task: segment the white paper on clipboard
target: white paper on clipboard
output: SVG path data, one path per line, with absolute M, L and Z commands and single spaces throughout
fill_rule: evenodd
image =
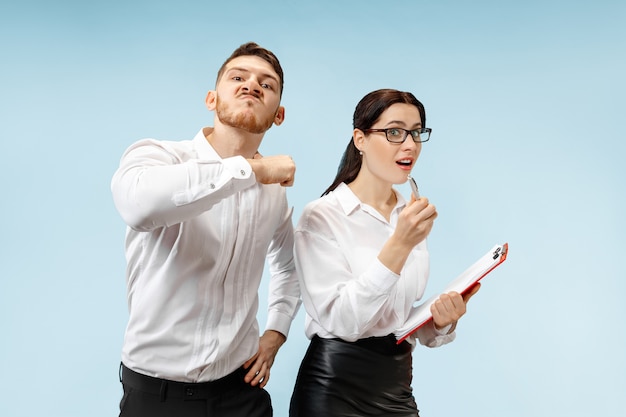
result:
M 394 333 L 399 343 L 400 343 L 431 319 L 432 315 L 430 311 L 431 305 L 438 299 L 441 294 L 453 291 L 463 294 L 505 260 L 507 256 L 508 248 L 508 243 L 495 246 L 455 279 L 449 283 L 446 287 L 440 294 L 436 294 L 412 309 L 407 320 L 403 326 Z

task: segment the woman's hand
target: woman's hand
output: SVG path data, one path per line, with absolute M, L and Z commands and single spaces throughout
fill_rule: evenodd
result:
M 423 197 L 417 199 L 412 195 L 410 201 L 404 209 L 400 212 L 395 231 L 382 248 L 378 257 L 381 263 L 394 272 L 399 275 L 411 251 L 415 246 L 426 238 L 430 232 L 437 214 L 435 206 L 429 203 L 428 199 Z
M 430 309 L 433 316 L 433 321 L 436 329 L 442 329 L 452 324 L 452 328 L 447 333 L 451 333 L 455 328 L 458 321 L 466 312 L 466 307 L 469 300 L 480 288 L 480 284 L 476 283 L 466 295 L 462 296 L 457 292 L 451 292 L 441 295 L 437 301 L 431 305 Z
M 412 248 L 425 239 L 429 234 L 432 229 L 434 221 L 438 215 L 435 206 L 431 204 L 427 198 L 421 197 L 417 200 L 412 194 L 409 202 L 399 215 L 398 219 L 398 223 L 394 232 L 394 236 L 401 242 Z

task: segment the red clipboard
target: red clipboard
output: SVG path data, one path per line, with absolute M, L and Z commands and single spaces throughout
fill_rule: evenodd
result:
M 431 305 L 439 298 L 440 294 L 455 291 L 463 295 L 471 290 L 473 286 L 506 260 L 508 252 L 508 242 L 501 245 L 496 245 L 461 274 L 457 278 L 450 282 L 442 292 L 431 297 L 424 302 L 412 309 L 407 320 L 403 326 L 394 333 L 397 339 L 398 344 L 402 342 L 426 323 L 433 317 L 430 311 Z

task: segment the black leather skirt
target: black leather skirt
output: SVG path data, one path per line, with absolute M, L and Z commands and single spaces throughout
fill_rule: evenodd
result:
M 300 367 L 290 405 L 290 417 L 321 417 L 392 416 L 415 417 L 419 416 L 417 406 L 412 393 L 412 360 L 411 345 L 405 342 L 397 346 L 395 336 L 362 339 L 352 343 L 337 339 L 323 339 L 316 336 L 312 339 Z

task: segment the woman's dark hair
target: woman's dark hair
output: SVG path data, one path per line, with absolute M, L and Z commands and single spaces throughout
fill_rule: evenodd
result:
M 410 104 L 416 106 L 420 114 L 422 126 L 426 127 L 426 118 L 424 106 L 411 92 L 404 92 L 392 89 L 381 89 L 369 93 L 360 100 L 355 109 L 353 117 L 353 128 L 364 131 L 371 128 L 380 117 L 385 110 L 394 104 L 401 103 Z M 340 162 L 335 179 L 322 195 L 323 196 L 334 190 L 337 186 L 343 182 L 348 183 L 353 182 L 360 170 L 362 162 L 359 152 L 351 138 Z

